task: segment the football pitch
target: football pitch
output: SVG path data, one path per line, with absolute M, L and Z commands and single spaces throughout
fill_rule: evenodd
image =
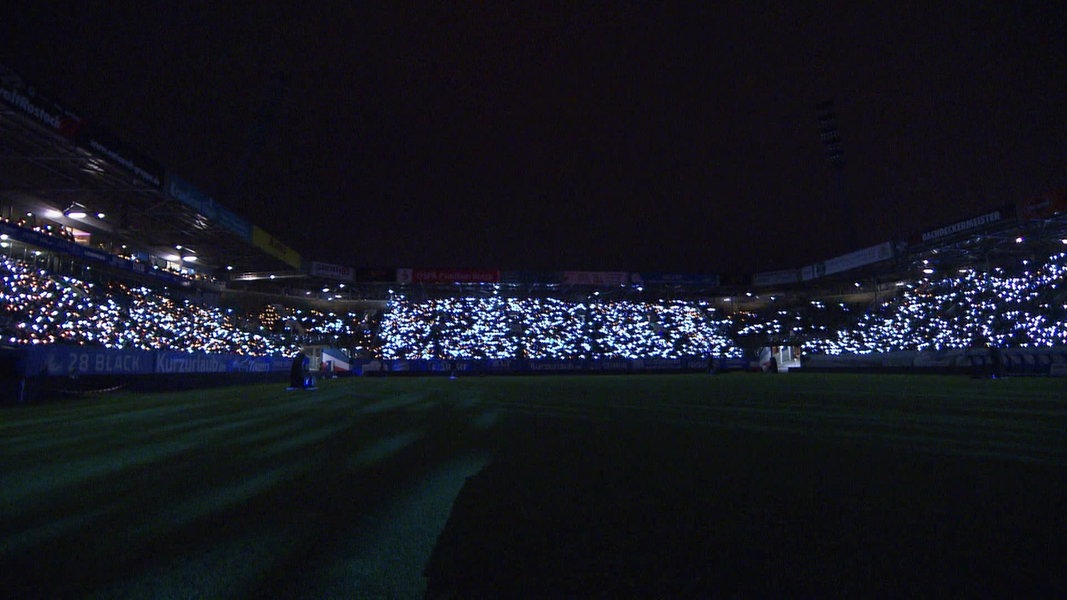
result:
M 124 393 L 0 409 L 0 584 L 7 597 L 305 597 L 309 598 L 700 597 L 962 595 L 1064 596 L 1067 592 L 1067 381 L 1048 378 L 978 380 L 961 377 L 793 373 L 774 376 L 739 374 L 348 378 L 323 381 L 315 391 L 286 391 L 283 383 L 157 394 Z

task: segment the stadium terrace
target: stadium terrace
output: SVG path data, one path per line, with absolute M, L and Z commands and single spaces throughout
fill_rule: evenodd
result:
M 549 297 L 506 297 L 506 286 L 493 284 L 488 295 L 413 300 L 397 292 L 382 311 L 330 313 L 272 303 L 255 312 L 209 307 L 158 290 L 112 281 L 104 285 L 57 273 L 6 256 L 0 263 L 3 340 L 6 345 L 66 344 L 128 350 L 180 349 L 184 351 L 255 356 L 290 356 L 307 343 L 324 343 L 345 349 L 352 357 L 373 360 L 499 360 L 503 359 L 586 360 L 743 357 L 749 338 L 795 340 L 805 355 L 871 354 L 904 351 L 940 351 L 990 345 L 1003 348 L 1049 348 L 1067 346 L 1067 304 L 1064 297 L 1067 254 L 1061 252 L 1037 261 L 1026 259 L 987 271 L 966 268 L 942 275 L 924 273 L 899 285 L 897 294 L 867 305 L 811 300 L 796 306 L 727 311 L 704 299 L 612 299 L 596 296 L 580 301 Z

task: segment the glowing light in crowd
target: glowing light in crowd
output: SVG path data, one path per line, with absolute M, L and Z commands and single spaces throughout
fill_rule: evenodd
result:
M 632 300 L 610 299 L 593 293 L 583 302 L 550 297 L 508 297 L 495 285 L 476 297 L 456 297 L 414 301 L 392 291 L 387 310 L 371 319 L 367 313 L 336 314 L 269 306 L 256 315 L 202 306 L 155 290 L 113 282 L 102 285 L 52 273 L 12 258 L 0 258 L 0 321 L 7 344 L 65 343 L 129 349 L 168 349 L 253 355 L 290 355 L 302 344 L 334 340 L 369 357 L 396 359 L 594 359 L 741 356 L 738 340 L 751 336 L 771 336 L 802 341 L 805 352 L 830 354 L 966 348 L 976 344 L 1021 347 L 1061 346 L 1067 344 L 1067 309 L 1062 292 L 1067 276 L 1067 252 L 1039 260 L 1028 260 L 983 271 L 965 267 L 938 274 L 929 266 L 918 280 L 896 282 L 894 295 L 875 304 L 862 306 L 814 300 L 792 307 L 774 304 L 760 310 L 717 310 L 710 301 L 671 299 Z

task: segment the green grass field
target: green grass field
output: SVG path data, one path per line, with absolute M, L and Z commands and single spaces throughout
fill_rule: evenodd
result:
M 352 378 L 322 382 L 315 392 L 288 392 L 278 383 L 155 395 L 117 395 L 0 409 L 0 586 L 8 597 L 367 597 L 640 596 L 917 593 L 965 595 L 999 586 L 1014 592 L 1067 594 L 1067 381 L 1045 378 L 975 380 L 959 377 L 789 374 L 777 376 L 721 375 Z

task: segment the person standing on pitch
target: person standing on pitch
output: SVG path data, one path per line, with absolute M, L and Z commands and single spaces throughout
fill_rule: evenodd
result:
M 290 385 L 289 389 L 303 389 L 308 387 L 308 370 L 310 361 L 307 355 L 300 351 L 295 356 L 291 367 L 290 380 Z

